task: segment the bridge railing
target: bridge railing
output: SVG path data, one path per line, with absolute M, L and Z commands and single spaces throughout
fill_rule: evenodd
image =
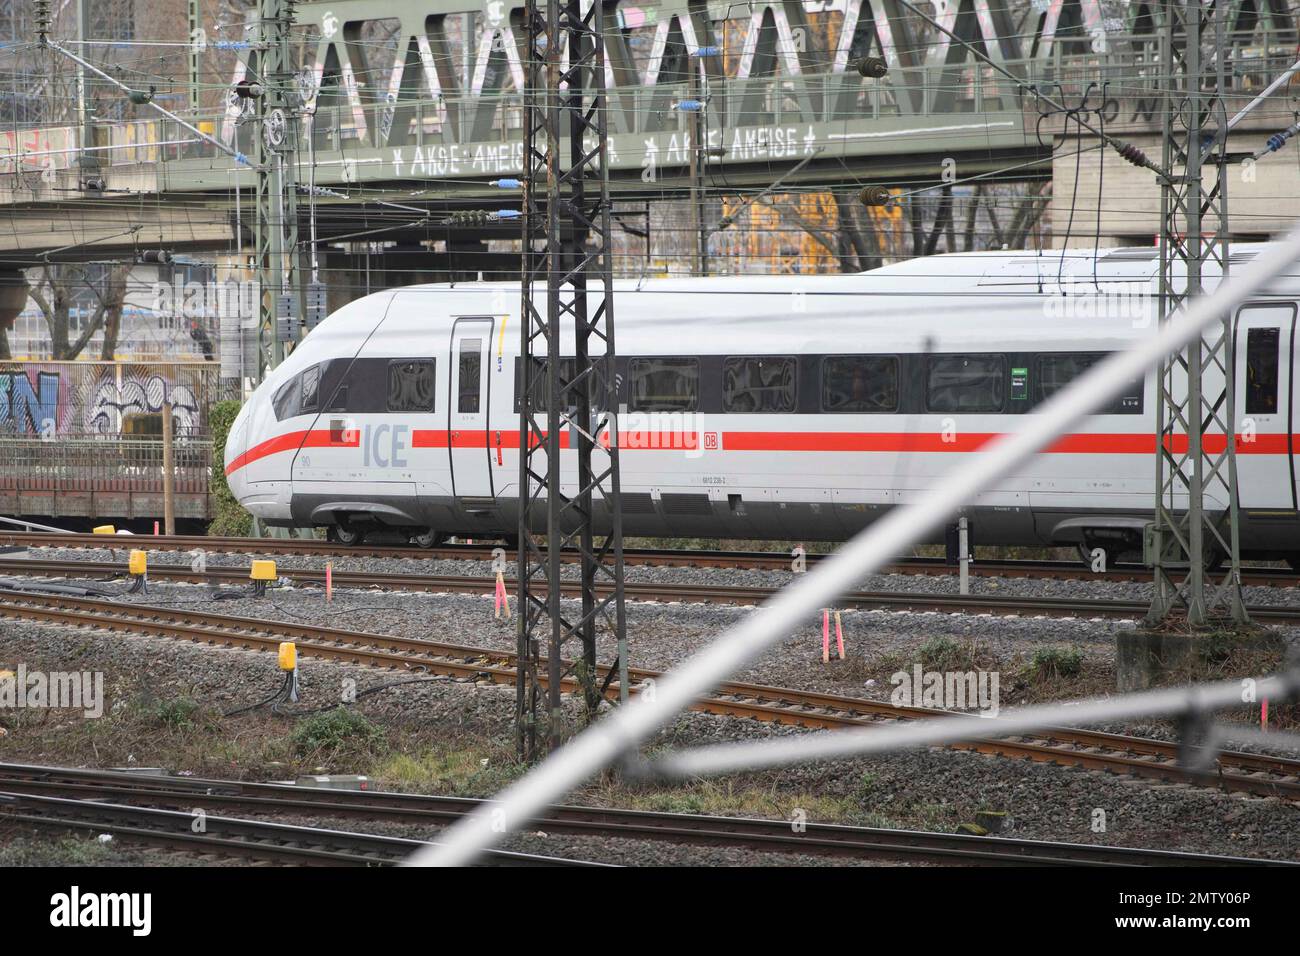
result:
M 1099 53 L 1078 44 L 1055 43 L 1052 55 L 1002 62 L 1016 82 L 985 64 L 973 62 L 892 68 L 885 79 L 864 79 L 854 71 L 796 76 L 770 76 L 712 81 L 703 94 L 708 103 L 705 124 L 712 144 L 725 145 L 736 128 L 780 128 L 800 124 L 897 122 L 951 115 L 1025 111 L 1030 129 L 1037 108 L 1026 90 L 1034 86 L 1075 107 L 1091 84 L 1097 85 L 1088 107 L 1096 108 L 1108 99 L 1135 103 L 1123 120 L 1153 122 L 1165 73 L 1154 44 L 1132 41 Z M 390 102 L 321 101 L 313 119 L 304 121 L 303 140 L 321 164 L 322 179 L 349 179 L 327 173 L 365 151 L 406 151 L 402 161 L 434 165 L 455 160 L 459 146 L 498 148 L 502 172 L 517 167 L 521 136 L 522 97 L 515 91 L 472 96 L 461 95 Z M 229 158 L 169 120 L 130 123 L 98 132 L 99 156 L 110 165 L 192 163 L 227 165 Z M 691 118 L 675 106 L 693 95 L 685 82 L 617 87 L 609 91 L 608 114 L 610 134 L 680 134 L 684 149 Z M 0 137 L 0 173 L 71 167 L 81 145 L 76 128 L 15 131 Z M 1296 59 L 1294 43 L 1266 39 L 1234 48 L 1229 93 L 1252 95 Z M 190 117 L 198 126 L 252 155 L 258 123 L 216 113 Z
M 134 438 L 127 436 L 87 436 L 48 440 L 0 436 L 0 490 L 72 492 L 83 491 L 161 492 L 163 477 L 163 444 L 160 440 Z M 212 439 L 176 436 L 173 443 L 175 492 L 179 494 L 207 494 L 212 456 Z

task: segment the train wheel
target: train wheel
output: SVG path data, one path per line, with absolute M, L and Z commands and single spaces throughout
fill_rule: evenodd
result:
M 331 526 L 327 532 L 327 539 L 348 546 L 356 546 L 361 544 L 365 537 L 365 532 L 351 529 L 343 526 Z
M 442 535 L 433 529 L 427 529 L 425 532 L 411 536 L 410 540 L 413 545 L 425 549 L 433 549 L 442 539 Z

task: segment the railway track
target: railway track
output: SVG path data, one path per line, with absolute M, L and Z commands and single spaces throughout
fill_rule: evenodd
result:
M 0 789 L 0 822 L 66 831 L 110 834 L 123 840 L 217 856 L 301 865 L 326 866 L 390 866 L 399 863 L 416 850 L 429 844 L 424 841 L 207 814 L 197 816 L 192 805 L 177 810 L 159 806 L 109 802 L 110 796 L 131 796 L 126 787 L 98 797 L 87 797 L 84 790 L 72 786 L 36 787 L 9 780 Z M 606 865 L 531 854 L 492 850 L 480 858 L 485 865 L 544 866 L 601 866 Z M 181 804 L 179 794 L 169 802 L 171 808 Z M 192 793 L 186 796 L 192 804 L 199 797 Z M 40 792 L 44 788 L 60 795 Z
M 321 540 L 194 536 L 113 536 L 82 534 L 27 533 L 0 531 L 0 546 L 88 549 L 140 547 L 150 551 L 194 551 L 282 556 L 405 558 L 449 560 L 490 560 L 498 544 L 457 544 L 426 549 L 399 545 L 371 545 L 349 546 Z M 782 552 L 747 552 L 720 550 L 625 549 L 625 562 L 630 565 L 662 566 L 790 571 L 792 555 Z M 1102 572 L 1093 572 L 1077 561 L 982 560 L 971 563 L 971 574 L 978 576 L 1076 579 L 1118 582 L 1151 582 L 1151 570 L 1139 565 L 1119 565 Z M 1243 585 L 1293 587 L 1300 583 L 1300 574 L 1286 567 L 1245 567 L 1242 572 Z M 948 576 L 956 571 L 941 558 L 907 558 L 893 562 L 881 572 Z M 809 553 L 805 559 L 814 565 L 822 556 Z M 576 551 L 565 560 L 577 562 Z
M 401 636 L 370 634 L 315 625 L 237 617 L 183 609 L 24 592 L 0 591 L 0 621 L 7 618 L 275 652 L 283 640 L 296 641 L 301 656 L 443 676 L 459 681 L 515 684 L 515 654 L 507 651 Z M 1300 761 L 1250 753 L 1221 752 L 1210 771 L 1192 771 L 1179 766 L 1179 745 L 1163 741 L 1074 728 L 1047 728 L 1037 733 L 997 739 L 978 735 L 953 747 L 980 753 L 1300 801 Z M 728 681 L 694 703 L 693 710 L 813 729 L 840 729 L 945 715 L 944 711 L 899 707 L 880 701 L 755 684 Z M 629 671 L 633 693 L 661 673 L 635 667 Z M 577 681 L 566 679 L 563 691 L 579 693 Z M 618 685 L 612 678 L 605 692 L 616 699 Z M 610 676 L 602 666 L 598 680 Z
M 797 833 L 788 821 L 666 813 L 565 805 L 550 807 L 528 827 L 550 833 L 667 841 L 675 843 L 851 858 L 975 864 L 1133 866 L 1298 865 L 1281 862 L 1174 851 L 1053 842 L 920 831 L 906 831 L 809 823 Z M 178 811 L 186 824 L 194 820 L 193 810 L 318 817 L 446 826 L 485 802 L 469 798 L 415 795 L 373 791 L 338 791 L 284 785 L 0 763 L 0 792 L 87 802 Z M 383 838 L 377 852 L 400 851 L 416 842 Z M 566 862 L 508 853 L 502 862 Z M 312 831 L 332 835 L 337 831 Z
M 852 591 L 836 601 L 837 609 L 935 613 L 969 613 L 1013 616 L 1074 617 L 1132 620 L 1144 617 L 1150 606 L 1144 601 L 981 594 L 964 595 L 906 592 Z M 487 595 L 493 592 L 494 581 L 485 577 L 378 572 L 332 571 L 332 580 L 335 587 Z M 757 605 L 771 598 L 780 588 L 769 586 L 627 582 L 624 591 L 628 599 L 643 601 Z M 60 578 L 85 578 L 106 580 L 124 575 L 123 563 L 0 557 L 0 574 Z M 247 569 L 209 565 L 202 573 L 182 565 L 150 565 L 149 576 L 159 580 L 215 585 L 248 584 Z M 1300 607 L 1253 605 L 1248 609 L 1255 620 L 1279 624 L 1300 623 Z M 325 571 L 286 569 L 280 573 L 280 581 L 297 586 L 324 587 Z M 580 596 L 578 581 L 566 581 L 560 585 L 566 596 Z

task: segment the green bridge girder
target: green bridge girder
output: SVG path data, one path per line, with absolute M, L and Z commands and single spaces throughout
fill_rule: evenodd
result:
M 680 193 L 688 187 L 690 115 L 673 108 L 689 95 L 692 72 L 704 109 L 705 181 L 715 190 L 764 187 L 804 163 L 786 184 L 937 184 L 949 158 L 959 179 L 1000 171 L 1018 179 L 1050 177 L 1049 148 L 1060 121 L 1043 122 L 1034 88 L 1075 103 L 1091 83 L 1118 90 L 1108 131 L 1153 132 L 1160 126 L 1152 111 L 1161 71 L 1155 55 L 1160 6 L 1133 0 L 1112 23 L 1105 0 L 1038 0 L 1009 6 L 1005 0 L 948 0 L 935 15 L 949 30 L 978 47 L 1017 79 L 1003 76 L 893 0 L 835 0 L 830 21 L 800 0 L 759 0 L 747 5 L 675 0 L 640 6 L 621 0 L 603 5 L 608 52 L 611 189 L 617 199 Z M 303 101 L 299 162 L 313 162 L 315 184 L 349 197 L 320 200 L 322 205 L 355 203 L 359 195 L 398 194 L 434 207 L 516 208 L 517 193 L 491 186 L 521 169 L 522 9 L 501 0 L 314 0 L 296 5 L 294 59 Z M 110 192 L 93 198 L 76 196 L 74 163 L 80 131 L 65 128 L 30 141 L 49 145 L 62 167 L 46 188 L 38 175 L 8 189 L 0 176 L 0 205 L 75 207 L 82 197 L 110 203 L 116 187 L 136 197 L 153 193 L 208 193 L 216 211 L 237 184 L 253 193 L 255 174 L 204 143 L 142 147 L 103 169 Z M 1295 54 L 1296 32 L 1287 0 L 1235 0 L 1229 20 L 1235 63 L 1256 64 L 1233 75 L 1243 94 Z M 260 127 L 247 101 L 232 100 L 222 111 L 189 117 L 251 156 Z M 166 144 L 190 138 L 166 120 L 149 120 L 110 131 L 127 143 Z M 258 74 L 259 49 L 236 41 L 240 59 L 230 83 Z M 886 60 L 887 76 L 864 79 L 853 66 L 865 55 Z M 41 168 L 46 159 L 30 162 L 0 149 L 0 170 Z M 729 32 L 718 25 L 729 15 L 749 20 L 745 29 Z M 375 42 L 374 22 L 386 21 L 387 40 Z

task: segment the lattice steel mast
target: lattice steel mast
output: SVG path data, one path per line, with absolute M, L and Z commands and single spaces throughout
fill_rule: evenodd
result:
M 1155 590 L 1147 622 L 1153 625 L 1184 611 L 1189 625 L 1198 626 L 1226 617 L 1239 624 L 1247 621 L 1240 588 L 1235 441 L 1236 418 L 1231 315 L 1224 315 L 1223 322 L 1162 363 L 1157 372 L 1157 444 L 1155 525 L 1152 544 Z M 1224 23 L 1228 5 L 1224 0 L 1174 0 L 1165 6 L 1167 19 L 1161 40 L 1161 63 L 1169 65 L 1164 98 L 1164 169 L 1169 173 L 1161 177 L 1160 314 L 1162 322 L 1189 299 L 1202 293 L 1205 265 L 1216 265 L 1225 278 L 1229 267 L 1226 176 L 1225 48 Z M 1206 189 L 1202 175 L 1207 164 L 1212 169 L 1212 184 Z M 1223 558 L 1224 576 L 1215 581 L 1214 563 Z
M 260 291 L 258 322 L 258 381 L 283 360 L 287 344 L 297 338 L 300 314 L 296 161 L 299 127 L 290 39 L 294 18 L 294 0 L 258 0 L 258 54 L 256 75 L 261 77 L 263 92 L 256 100 L 258 122 L 255 149 L 257 172 L 257 189 L 254 243 L 255 261 Z
M 623 592 L 623 560 L 617 437 L 614 324 L 601 4 L 584 0 L 528 0 L 526 7 L 526 64 L 522 289 L 518 592 L 517 748 L 521 757 L 534 759 L 546 749 L 555 749 L 563 740 L 562 682 L 572 676 L 581 684 L 588 720 L 594 715 L 602 695 L 596 672 L 596 625 L 603 619 L 617 637 L 620 701 L 627 697 L 627 654 Z M 565 617 L 560 602 L 561 549 L 576 546 L 581 551 L 581 612 L 577 618 Z M 576 452 L 576 483 L 562 484 L 561 451 Z M 571 372 L 560 356 L 571 335 L 573 344 Z M 581 647 L 567 672 L 560 659 Z M 562 133 L 566 133 L 568 156 L 564 163 Z

